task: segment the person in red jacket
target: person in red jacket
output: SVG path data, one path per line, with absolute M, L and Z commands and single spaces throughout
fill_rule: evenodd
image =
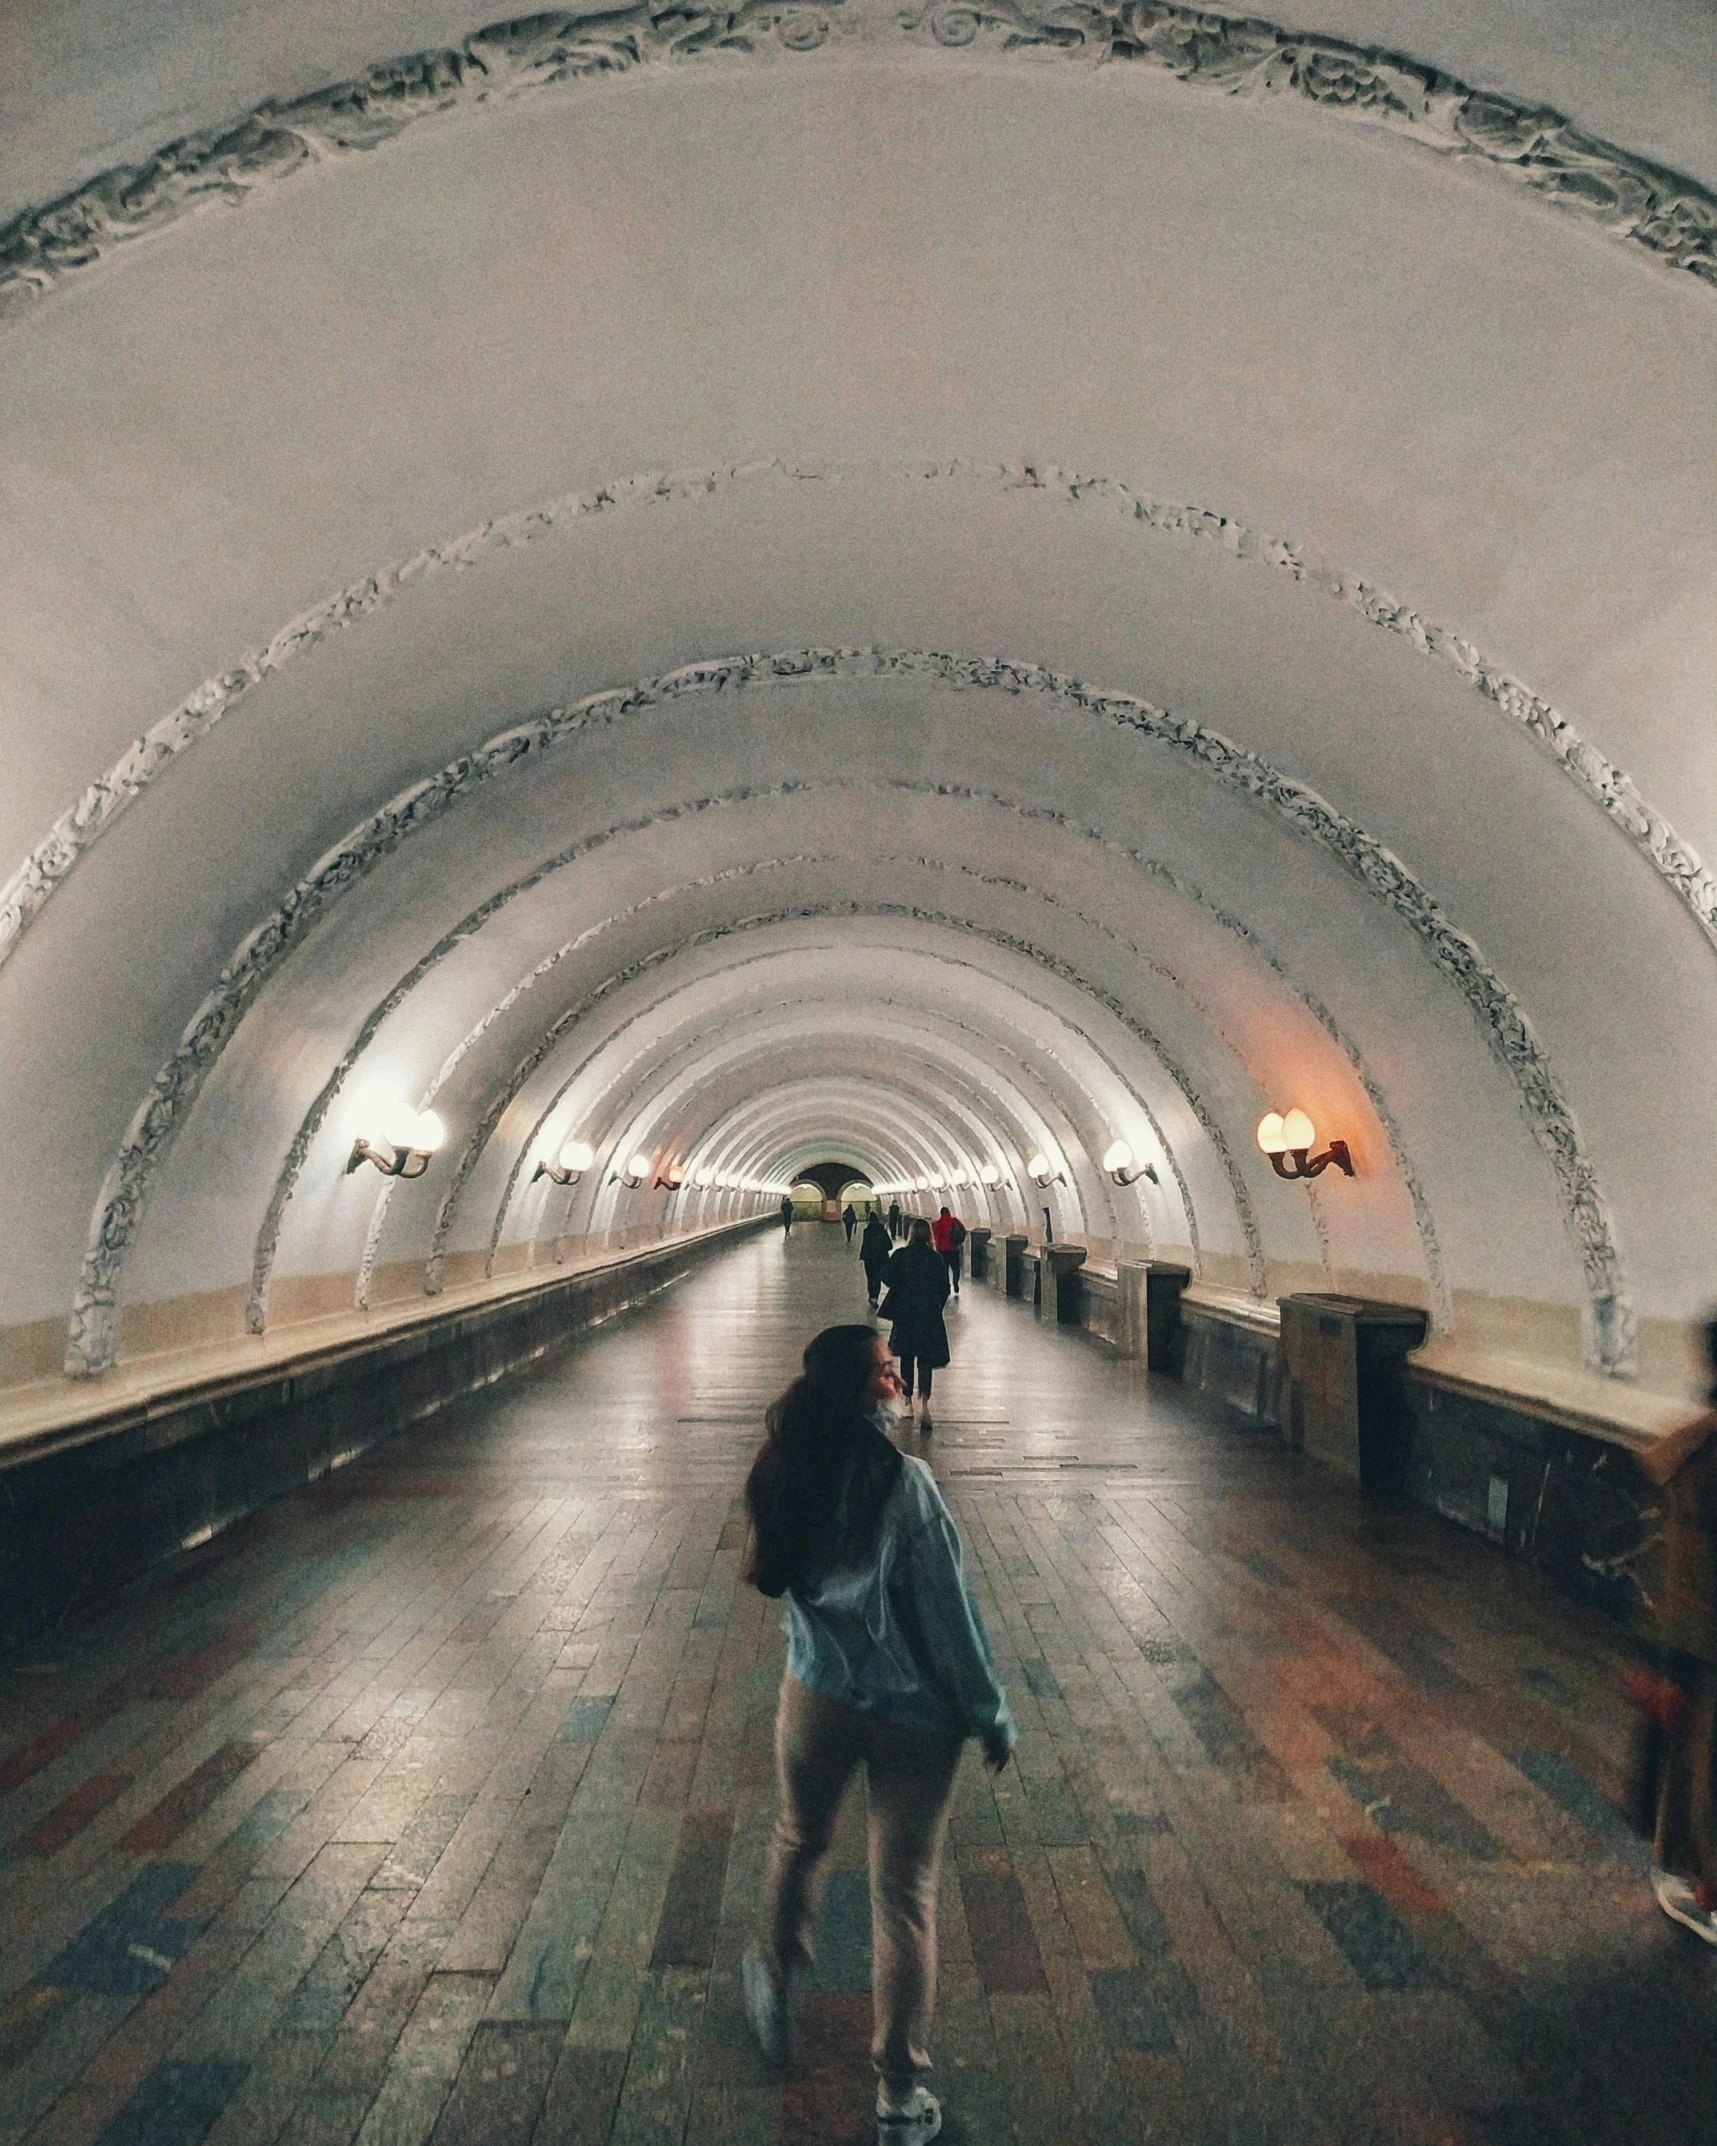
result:
M 947 1267 L 953 1294 L 959 1296 L 963 1261 L 963 1248 L 967 1234 L 965 1224 L 944 1205 L 931 1229 L 933 1247 L 942 1257 Z

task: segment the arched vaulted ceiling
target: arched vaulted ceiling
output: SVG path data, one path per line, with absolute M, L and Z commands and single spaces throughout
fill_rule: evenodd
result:
M 1157 3 L 792 0 L 691 17 L 645 6 L 497 23 L 448 5 L 281 8 L 99 8 L 25 15 L 10 83 L 0 267 L 0 409 L 6 412 L 0 894 L 0 1311 L 11 1378 L 98 1373 L 140 1349 L 269 1331 L 382 1294 L 462 1288 L 659 1225 L 666 1195 L 619 1174 L 634 1150 L 685 1168 L 682 1220 L 749 1212 L 809 1163 L 838 1157 L 878 1182 L 1001 1179 L 963 1204 L 1001 1227 L 1048 1203 L 1059 1232 L 1190 1261 L 1209 1288 L 1339 1286 L 1425 1303 L 1442 1338 L 1670 1383 L 1717 1261 L 1717 1172 L 1705 1075 L 1717 1042 L 1717 758 L 1710 747 L 1717 608 L 1717 45 L 1670 8 L 1342 8 L 1323 22 L 1240 21 Z M 449 1137 L 420 1184 L 344 1175 L 355 1096 L 376 1079 L 444 1117 Z M 1353 1147 L 1357 1178 L 1283 1185 L 1253 1144 L 1258 1116 L 1296 1101 Z M 532 1176 L 571 1138 L 597 1151 L 575 1187 Z M 1122 1188 L 1099 1165 L 1117 1135 L 1157 1172 Z

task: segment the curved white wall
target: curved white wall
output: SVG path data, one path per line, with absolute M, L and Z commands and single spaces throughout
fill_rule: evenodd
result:
M 1714 51 L 1680 17 L 1629 10 L 1637 83 L 1619 82 L 1595 5 L 1546 44 L 1535 12 L 1344 8 L 1310 45 L 1204 18 L 1205 58 L 1181 81 L 1156 46 L 1098 68 L 1004 47 L 999 15 L 806 8 L 734 18 L 742 52 L 669 51 L 643 13 L 635 72 L 584 79 L 593 30 L 550 17 L 373 84 L 357 136 L 353 100 L 266 114 L 206 208 L 157 175 L 0 235 L 0 398 L 9 432 L 0 708 L 9 746 L 0 899 L 0 1363 L 22 1384 L 507 1280 L 557 1257 L 770 1204 L 795 1170 L 832 1157 L 885 1180 L 1000 1166 L 996 1224 L 1037 1214 L 1025 1157 L 1052 1154 L 1057 1234 L 1188 1259 L 1209 1288 L 1342 1287 L 1426 1304 L 1443 1343 L 1674 1385 L 1717 1266 L 1717 1168 L 1702 1074 L 1717 1050 L 1717 766 L 1708 747 L 1717 549 L 1717 252 Z M 17 74 L 6 199 L 40 203 L 89 181 L 98 139 L 191 130 L 337 82 L 370 61 L 345 10 L 287 9 L 265 66 L 244 25 L 159 9 L 155 91 L 80 40 L 91 0 Z M 343 1175 L 358 1090 L 379 1077 L 447 1120 L 449 1140 L 419 1183 Z M 1282 1185 L 1252 1141 L 1259 1114 L 1296 1101 L 1352 1146 L 1357 1178 Z M 364 19 L 401 54 L 472 36 L 479 18 L 401 1 Z M 1583 173 L 1582 210 L 1521 179 L 1521 111 L 1548 98 L 1618 151 L 1539 121 L 1533 173 Z M 613 1166 L 633 1151 L 770 1190 L 627 1188 Z M 535 1160 L 580 1136 L 598 1159 L 577 1188 L 532 1182 Z M 1162 1180 L 1115 1188 L 1098 1159 L 1119 1133 Z M 1421 70 L 1337 52 L 1337 39 L 1410 45 Z M 1671 146 L 1692 180 L 1640 173 Z

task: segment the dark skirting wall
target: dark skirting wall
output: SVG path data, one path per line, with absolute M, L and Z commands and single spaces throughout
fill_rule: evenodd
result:
M 1397 1325 L 1394 1374 L 1380 1388 L 1386 1442 L 1388 1466 L 1369 1470 L 1378 1496 L 1405 1496 L 1543 1567 L 1575 1593 L 1643 1632 L 1661 1538 L 1659 1497 L 1636 1466 L 1626 1445 L 1530 1403 L 1512 1407 L 1504 1395 L 1467 1392 L 1411 1362 L 1411 1348 L 1423 1335 L 1423 1314 L 1402 1306 L 1370 1305 L 1374 1324 Z M 1297 1444 L 1296 1421 L 1306 1416 L 1304 1385 L 1330 1386 L 1313 1364 L 1290 1367 L 1272 1306 L 1252 1307 L 1181 1298 L 1187 1270 L 1151 1266 L 1148 1320 L 1127 1313 L 1127 1294 L 1142 1295 L 1146 1270 L 1122 1265 L 1116 1277 L 1077 1268 L 1079 1324 L 1125 1355 L 1148 1355 L 1149 1361 Z M 1007 1241 L 1007 1270 L 992 1256 L 991 1284 L 1031 1301 L 1040 1276 L 1046 1294 L 1040 1316 L 1050 1316 L 1042 1250 L 1017 1237 Z M 1282 1299 L 1281 1317 L 1321 1328 L 1346 1299 Z M 1338 1472 L 1360 1477 L 1358 1419 L 1354 1465 Z
M 736 1237 L 775 1223 L 771 1215 L 633 1253 L 495 1301 L 448 1312 L 373 1341 L 351 1342 L 251 1376 L 233 1378 L 128 1406 L 110 1421 L 80 1424 L 73 1441 L 0 1467 L 0 1652 L 15 1649 L 163 1558 L 206 1539 L 270 1500 L 320 1477 L 380 1440 L 546 1357 L 594 1325 L 648 1299 Z

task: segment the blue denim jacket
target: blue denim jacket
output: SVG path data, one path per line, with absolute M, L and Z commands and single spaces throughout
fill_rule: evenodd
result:
M 1016 1728 L 992 1661 L 983 1622 L 964 1575 L 961 1541 L 933 1476 L 921 1461 L 906 1456 L 899 1481 L 882 1513 L 876 1561 L 860 1570 L 832 1572 L 784 1597 L 789 1671 L 812 1691 L 911 1729 L 1015 1743 Z

